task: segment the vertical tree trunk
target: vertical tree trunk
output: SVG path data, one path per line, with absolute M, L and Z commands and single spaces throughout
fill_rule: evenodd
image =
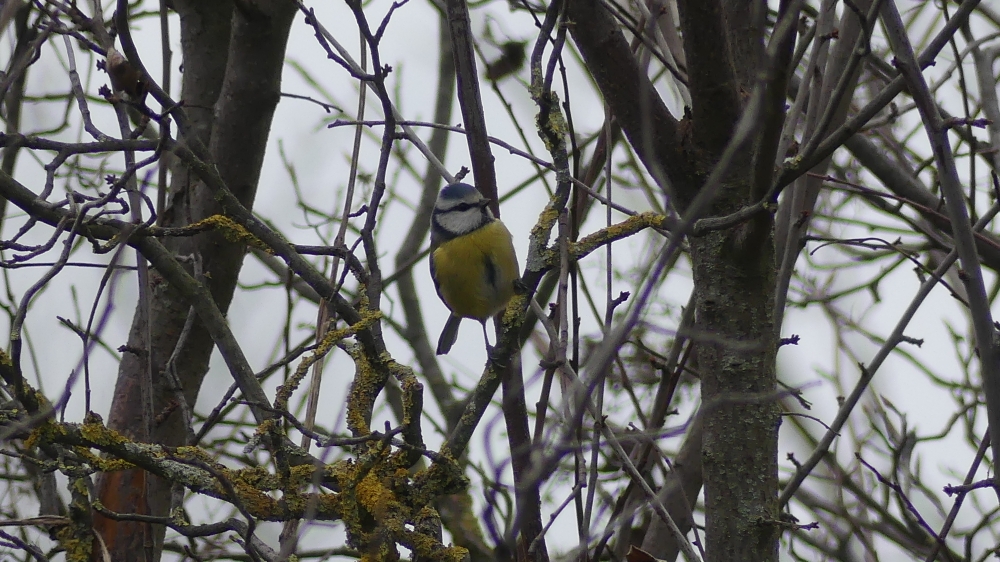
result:
M 774 395 L 776 340 L 772 309 L 775 281 L 772 226 L 769 217 L 758 217 L 747 223 L 699 237 L 689 237 L 694 277 L 698 364 L 701 375 L 704 424 L 702 455 L 706 500 L 706 555 L 711 562 L 777 560 L 777 529 L 776 524 L 778 404 Z M 692 105 L 681 122 L 673 118 L 634 59 L 617 25 L 599 4 L 590 0 L 571 0 L 568 10 L 572 33 L 587 66 L 637 155 L 651 173 L 669 178 L 664 184 L 676 208 L 683 213 L 703 188 L 717 189 L 715 200 L 706 216 L 724 216 L 754 203 L 755 142 L 747 142 L 735 157 L 721 186 L 706 186 L 706 181 L 732 139 L 748 94 L 756 85 L 763 60 L 763 4 L 714 0 L 680 0 L 678 4 Z
M 691 240 L 697 310 L 696 331 L 705 338 L 698 345 L 698 358 L 702 382 L 704 433 L 702 448 L 705 493 L 707 558 L 711 561 L 760 561 L 777 559 L 776 499 L 777 495 L 777 438 L 779 411 L 775 390 L 775 362 L 776 342 L 773 334 L 772 305 L 775 278 L 771 235 L 757 248 L 739 251 L 726 231 Z
M 245 206 L 252 207 L 273 113 L 280 96 L 280 80 L 287 38 L 296 7 L 289 1 L 258 2 L 234 10 L 231 1 L 175 0 L 174 7 L 180 16 L 184 74 L 182 100 L 192 124 L 191 134 L 210 149 L 210 156 L 227 184 Z M 120 369 L 108 423 L 113 428 L 132 438 L 144 424 L 140 388 L 147 353 L 151 358 L 153 378 L 153 442 L 174 446 L 186 444 L 188 431 L 164 368 L 172 354 L 176 355 L 175 369 L 187 404 L 193 407 L 206 372 L 214 344 L 198 320 L 180 342 L 191 307 L 153 271 L 150 277 L 150 342 L 146 342 L 141 302 L 136 314 Z M 222 311 L 229 309 L 245 250 L 244 246 L 227 241 L 220 235 L 210 233 L 175 241 L 170 247 L 180 256 L 188 257 L 188 265 L 199 270 Z M 163 516 L 170 510 L 170 486 L 138 469 L 102 475 L 98 482 L 98 495 L 105 508 L 122 513 L 144 513 Z M 114 561 L 159 560 L 164 528 L 112 521 L 97 515 L 95 525 Z M 181 226 L 224 211 L 209 193 L 180 164 L 173 172 L 170 206 L 165 212 L 163 226 Z

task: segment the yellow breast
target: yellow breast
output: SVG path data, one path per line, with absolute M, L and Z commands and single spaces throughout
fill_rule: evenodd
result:
M 514 282 L 518 276 L 518 266 L 511 235 L 501 221 L 495 220 L 469 234 L 444 242 L 434 250 L 431 256 L 431 271 L 440 297 L 456 316 L 485 320 L 502 310 L 513 294 Z

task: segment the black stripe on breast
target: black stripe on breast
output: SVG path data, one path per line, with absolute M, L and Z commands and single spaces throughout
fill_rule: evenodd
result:
M 493 292 L 497 291 L 499 280 L 499 272 L 495 262 L 491 258 L 489 255 L 484 254 L 483 258 L 484 262 L 484 274 L 487 285 Z

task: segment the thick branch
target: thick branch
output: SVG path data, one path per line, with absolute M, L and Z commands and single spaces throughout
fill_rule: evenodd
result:
M 665 191 L 670 192 L 669 184 L 682 176 L 683 159 L 679 148 L 678 123 L 668 110 L 646 74 L 637 63 L 625 38 L 608 10 L 598 0 L 569 0 L 566 16 L 575 24 L 570 26 L 570 31 L 590 72 L 640 160 Z M 682 193 L 670 193 L 687 201 L 694 196 L 693 190 Z
M 723 9 L 720 0 L 680 0 L 678 7 L 687 63 L 688 76 L 692 102 L 693 136 L 696 145 L 717 157 L 728 144 L 741 113 L 740 91 L 729 47 L 729 39 L 724 22 Z
M 468 132 L 466 137 L 468 144 L 476 186 L 484 196 L 494 201 L 491 207 L 495 215 L 499 216 L 499 210 L 494 159 L 490 150 L 477 72 L 468 7 L 465 0 L 447 0 L 445 4 L 447 12 L 453 53 L 458 85 L 458 95 L 463 121 Z

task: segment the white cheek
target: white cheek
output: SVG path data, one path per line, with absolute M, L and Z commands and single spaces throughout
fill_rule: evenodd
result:
M 445 230 L 450 233 L 458 235 L 470 232 L 479 226 L 481 212 L 477 209 L 472 209 L 460 212 L 451 212 L 440 214 L 436 217 L 437 222 Z

